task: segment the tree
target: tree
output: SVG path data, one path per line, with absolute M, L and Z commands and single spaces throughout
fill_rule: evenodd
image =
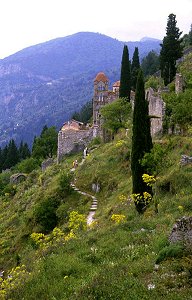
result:
M 149 153 L 153 146 L 150 131 L 150 119 L 148 113 L 148 103 L 145 99 L 145 95 L 143 74 L 140 69 L 138 76 L 136 88 L 133 117 L 133 126 L 132 145 L 131 164 L 132 176 L 133 194 L 140 194 L 140 201 L 135 202 L 136 208 L 139 213 L 143 213 L 146 207 L 146 203 L 144 197 L 144 192 L 152 193 L 151 188 L 143 181 L 142 176 L 146 171 L 145 167 L 142 165 L 141 161 L 145 154 L 145 153 Z
M 175 93 L 164 94 L 164 100 L 166 104 L 166 107 L 164 125 L 165 129 L 172 128 L 172 132 L 174 132 L 174 130 L 177 126 L 177 130 L 180 129 L 181 133 L 184 134 L 188 131 L 188 127 L 192 125 L 192 91 L 188 88 L 184 93 L 180 93 L 176 96 Z
M 35 158 L 39 158 L 37 159 L 44 158 L 53 157 L 54 154 L 55 156 L 57 149 L 57 137 L 58 135 L 55 127 L 54 126 L 45 129 L 45 125 L 41 133 L 40 137 L 38 137 L 34 139 L 34 143 L 32 149 L 32 156 Z
M 153 51 L 150 51 L 146 57 L 142 60 L 141 67 L 143 71 L 145 77 L 146 76 L 152 75 L 159 70 L 159 56 L 156 52 L 152 50 Z
M 93 100 L 89 101 L 84 105 L 82 107 L 80 111 L 81 112 L 77 112 L 73 113 L 72 118 L 76 120 L 84 123 L 88 123 L 90 120 L 93 114 L 93 108 L 92 101 Z
M 2 170 L 4 170 L 8 168 L 7 165 L 7 160 L 8 146 L 6 145 L 2 150 Z
M 20 160 L 22 160 L 30 157 L 31 154 L 27 143 L 23 143 L 23 141 L 21 141 L 19 148 L 19 156 Z
M 176 62 L 182 55 L 183 48 L 182 43 L 182 39 L 180 39 L 180 37 L 182 33 L 176 25 L 177 24 L 176 17 L 173 13 L 168 16 L 168 20 L 166 30 L 166 35 L 163 39 L 163 43 L 161 44 L 160 59 L 160 63 L 161 75 L 164 80 L 165 85 L 166 85 L 173 81 L 174 78 L 176 73 Z
M 189 35 L 189 45 L 192 46 L 192 23 L 190 28 Z
M 139 57 L 138 47 L 135 47 L 135 49 L 133 55 L 131 67 L 131 88 L 134 92 L 136 88 L 137 79 L 140 68 L 140 64 Z
M 125 98 L 121 98 L 114 101 L 113 102 L 102 107 L 100 111 L 102 116 L 104 120 L 103 127 L 108 130 L 111 131 L 112 134 L 117 133 L 118 129 L 127 127 L 126 126 L 126 124 L 131 113 L 131 104 L 128 102 L 123 99 Z
M 12 138 L 9 143 L 6 152 L 7 150 L 7 153 L 5 161 L 5 166 L 6 168 L 10 168 L 18 163 L 19 159 L 19 153 L 16 145 L 14 140 Z
M 130 67 L 129 55 L 128 48 L 125 44 L 124 46 L 122 58 L 121 67 L 120 83 L 119 94 L 120 99 L 121 98 L 126 98 L 127 101 L 130 101 L 131 82 Z

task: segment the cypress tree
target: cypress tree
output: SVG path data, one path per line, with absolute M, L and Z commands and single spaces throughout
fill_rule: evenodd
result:
M 168 16 L 168 20 L 166 30 L 166 35 L 163 39 L 163 43 L 161 44 L 160 59 L 160 63 L 161 75 L 164 80 L 165 85 L 166 85 L 173 81 L 174 78 L 176 73 L 176 61 L 182 56 L 183 46 L 181 45 L 182 41 L 180 37 L 182 33 L 176 25 L 177 24 L 176 17 L 173 13 Z
M 120 98 L 126 98 L 129 102 L 130 100 L 131 82 L 130 67 L 129 54 L 127 45 L 124 45 L 123 53 L 122 57 L 121 68 L 120 82 L 119 95 Z
M 138 76 L 136 88 L 133 117 L 133 125 L 132 146 L 131 163 L 132 177 L 132 181 L 133 189 L 132 190 L 133 194 L 141 194 L 140 202 L 135 202 L 136 208 L 139 213 L 143 213 L 146 207 L 146 204 L 144 200 L 143 193 L 147 192 L 151 194 L 151 188 L 146 185 L 143 180 L 142 177 L 143 174 L 146 173 L 145 168 L 141 164 L 141 160 L 146 152 L 150 152 L 153 146 L 152 141 L 150 130 L 150 119 L 148 113 L 148 103 L 145 99 L 145 95 L 143 74 L 140 69 Z
M 140 68 L 139 54 L 138 47 L 135 47 L 135 49 L 133 55 L 131 67 L 131 88 L 134 92 L 136 89 L 137 79 Z
M 189 35 L 189 44 L 191 47 L 192 43 L 192 23 L 190 28 Z

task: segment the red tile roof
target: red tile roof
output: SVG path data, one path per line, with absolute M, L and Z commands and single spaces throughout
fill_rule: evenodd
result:
M 121 80 L 117 81 L 113 84 L 113 87 L 119 87 L 120 85 L 120 81 Z
M 94 80 L 95 81 L 99 81 L 97 82 L 101 81 L 104 82 L 109 81 L 105 74 L 103 72 L 99 72 Z

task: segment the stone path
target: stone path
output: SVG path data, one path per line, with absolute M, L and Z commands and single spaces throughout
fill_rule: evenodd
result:
M 81 194 L 85 196 L 87 196 L 92 198 L 92 204 L 90 208 L 90 211 L 87 217 L 87 225 L 90 225 L 94 220 L 94 216 L 97 209 L 97 201 L 96 197 L 92 195 L 85 192 L 81 191 L 76 187 L 74 183 L 71 183 L 71 187 L 80 194 Z

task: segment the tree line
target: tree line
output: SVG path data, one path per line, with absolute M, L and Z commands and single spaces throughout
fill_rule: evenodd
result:
M 15 166 L 25 160 L 30 159 L 31 163 L 33 159 L 35 162 L 34 167 L 41 163 L 42 160 L 56 155 L 57 147 L 57 138 L 58 134 L 56 128 L 53 126 L 48 128 L 46 124 L 43 128 L 39 137 L 36 137 L 35 136 L 31 151 L 27 143 L 22 141 L 18 147 L 15 142 L 13 138 L 9 142 L 4 148 L 0 148 L 0 173 L 4 170 L 9 169 Z

